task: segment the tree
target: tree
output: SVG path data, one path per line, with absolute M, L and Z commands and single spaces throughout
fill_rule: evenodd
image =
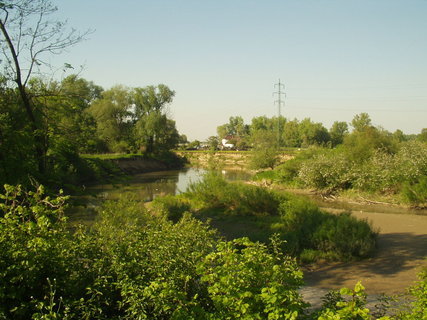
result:
M 211 136 L 207 139 L 207 143 L 209 147 L 209 149 L 213 151 L 218 150 L 220 142 L 217 136 Z
M 110 89 L 103 92 L 100 98 L 94 101 L 91 105 L 88 111 L 96 120 L 97 126 L 97 134 L 100 140 L 104 141 L 109 150 L 103 150 L 104 151 L 123 152 L 130 151 L 132 145 L 131 136 L 133 117 L 133 100 L 131 90 L 122 86 L 115 86 Z
M 348 126 L 347 122 L 345 122 L 335 121 L 329 131 L 330 139 L 331 137 L 332 146 L 336 146 L 343 143 L 345 135 L 348 134 Z
M 278 161 L 278 154 L 277 133 L 273 131 L 263 130 L 258 130 L 251 136 L 253 146 L 252 153 L 250 160 L 250 166 L 254 169 L 274 168 Z
M 283 137 L 284 143 L 285 141 L 285 146 L 290 147 L 301 147 L 302 140 L 299 129 L 299 123 L 297 119 L 295 119 L 291 121 L 287 121 L 284 126 Z
M 328 132 L 326 128 L 320 123 L 315 123 L 310 120 L 310 118 L 306 118 L 300 122 L 299 127 L 300 135 L 302 139 L 302 146 L 307 147 L 313 145 L 323 145 L 330 141 L 330 137 Z
M 369 128 L 372 127 L 372 123 L 370 117 L 367 113 L 361 113 L 359 114 L 354 116 L 354 117 L 352 120 L 351 124 L 354 129 L 354 131 L 360 132 L 364 131 Z
M 392 136 L 395 141 L 399 143 L 402 142 L 407 141 L 408 139 L 405 135 L 402 130 L 398 129 L 394 132 L 393 132 Z
M 7 183 L 12 184 L 21 183 L 28 177 L 28 173 L 33 172 L 37 170 L 37 165 L 34 161 L 34 151 L 33 146 L 30 142 L 32 141 L 32 136 L 27 124 L 25 111 L 21 107 L 14 90 L 8 87 L 4 78 L 0 80 L 0 172 L 0 185 Z
M 74 30 L 67 32 L 65 23 L 48 19 L 58 9 L 48 0 L 7 0 L 0 2 L 0 30 L 4 41 L 0 42 L 4 59 L 4 70 L 7 80 L 15 83 L 20 99 L 20 105 L 25 111 L 34 142 L 34 156 L 38 165 L 39 174 L 44 174 L 46 167 L 45 157 L 47 151 L 45 147 L 45 138 L 42 134 L 42 113 L 35 107 L 32 96 L 27 89 L 28 82 L 35 73 L 40 73 L 42 67 L 48 65 L 44 59 L 45 54 L 59 54 L 65 49 L 83 40 L 88 32 L 79 33 Z
M 172 102 L 175 92 L 163 84 L 156 86 L 150 86 L 143 88 L 135 88 L 133 91 L 133 98 L 135 117 L 135 125 L 137 144 L 141 147 L 145 147 L 146 152 L 151 153 L 156 152 L 162 144 L 161 138 L 165 127 L 167 117 L 166 114 L 168 105 Z M 177 137 L 175 145 L 179 142 Z
M 95 100 L 100 98 L 103 89 L 92 82 L 86 80 L 75 75 L 71 75 L 59 82 L 53 82 L 49 84 L 46 89 L 46 96 L 36 97 L 35 102 L 39 102 L 40 108 L 43 112 L 45 120 L 45 126 L 48 128 L 51 142 L 49 146 L 57 140 L 66 141 L 70 148 L 75 149 L 76 153 L 81 152 L 92 152 L 96 151 L 96 122 L 94 118 L 88 111 L 90 104 Z M 35 85 L 43 85 L 42 81 L 30 81 L 30 90 Z M 36 93 L 42 90 L 37 88 Z
M 235 117 L 231 117 L 229 118 L 229 122 L 223 125 L 217 127 L 217 132 L 220 139 L 222 139 L 228 136 L 232 136 L 235 139 L 242 139 L 246 138 L 249 133 L 249 126 L 245 124 L 243 119 L 240 115 Z

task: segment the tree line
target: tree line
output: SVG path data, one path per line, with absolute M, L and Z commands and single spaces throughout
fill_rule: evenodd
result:
M 45 82 L 39 78 L 30 79 L 26 89 L 26 95 L 30 98 L 36 125 L 35 134 L 17 89 L 8 85 L 4 78 L 0 85 L 0 172 L 7 182 L 20 182 L 30 174 L 36 178 L 50 174 L 72 173 L 79 165 L 81 153 L 133 153 L 138 152 L 151 153 L 161 153 L 176 146 L 179 136 L 174 121 L 167 116 L 167 106 L 172 100 L 175 93 L 165 85 L 151 86 L 140 88 L 128 88 L 120 85 L 107 90 L 76 75 L 71 75 L 61 81 Z
M 301 120 L 295 119 L 291 120 L 282 116 L 278 117 L 257 116 L 252 119 L 250 124 L 246 124 L 241 116 L 233 116 L 229 118 L 229 122 L 221 125 L 217 127 L 217 136 L 210 137 L 208 140 L 210 148 L 216 148 L 220 147 L 221 140 L 225 139 L 237 149 L 242 150 L 255 147 L 268 141 L 270 145 L 279 148 L 288 147 L 305 148 L 314 145 L 328 147 L 335 147 L 343 143 L 346 136 L 353 132 L 360 131 L 366 127 L 374 127 L 368 113 L 361 113 L 354 116 L 350 123 L 343 121 L 335 121 L 328 130 L 321 122 L 315 122 L 308 118 Z M 395 140 L 399 142 L 417 139 L 423 141 L 427 141 L 427 128 L 423 129 L 419 135 L 411 134 L 413 135 L 404 134 L 400 129 L 392 133 L 379 127 L 375 127 L 377 133 L 391 139 Z

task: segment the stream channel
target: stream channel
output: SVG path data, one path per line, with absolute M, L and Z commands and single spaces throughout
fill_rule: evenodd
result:
M 427 267 L 427 210 L 411 210 L 393 206 L 354 203 L 334 201 L 325 201 L 319 197 L 311 196 L 309 197 L 322 208 L 331 212 L 351 211 L 356 218 L 367 219 L 379 233 L 377 253 L 371 258 L 349 263 L 325 263 L 304 268 L 306 285 L 302 290 L 306 300 L 317 306 L 321 303 L 321 298 L 327 291 L 344 287 L 353 287 L 360 279 L 374 302 L 381 293 L 389 295 L 402 294 L 417 279 L 416 275 L 420 272 L 422 267 Z M 87 188 L 87 195 L 82 199 L 85 204 L 84 208 L 74 208 L 70 218 L 70 222 L 86 223 L 90 224 L 95 216 L 95 209 L 104 200 L 119 198 L 122 194 L 131 193 L 143 201 L 151 201 L 157 197 L 170 194 L 174 195 L 185 192 L 190 183 L 200 181 L 207 170 L 194 168 L 189 168 L 183 170 L 155 172 L 133 175 L 124 184 L 112 185 L 98 185 Z M 222 173 L 227 181 L 245 181 L 250 179 L 251 175 L 243 170 L 223 170 Z

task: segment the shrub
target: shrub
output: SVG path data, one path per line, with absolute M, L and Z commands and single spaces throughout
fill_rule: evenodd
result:
M 114 287 L 120 294 L 119 304 L 115 313 L 126 318 L 136 318 L 159 319 L 169 318 L 194 304 L 198 304 L 194 297 L 198 295 L 203 299 L 203 290 L 197 281 L 196 265 L 204 256 L 213 250 L 213 246 L 216 240 L 216 233 L 206 225 L 185 214 L 180 221 L 175 224 L 163 218 L 150 215 L 135 202 L 129 202 L 126 198 L 115 202 L 106 203 L 94 230 L 98 234 L 97 239 L 104 249 L 105 261 L 111 261 L 109 274 Z
M 278 195 L 268 190 L 254 186 L 240 183 L 229 183 L 225 181 L 223 177 L 215 173 L 208 173 L 202 181 L 191 185 L 188 189 L 186 196 L 194 201 L 199 201 L 204 208 L 223 208 L 228 214 L 261 216 L 264 215 L 273 215 L 277 214 L 277 210 L 280 199 Z
M 346 213 L 335 215 L 323 212 L 316 206 L 307 200 L 294 197 L 296 198 L 281 203 L 280 208 L 284 228 L 283 229 L 285 239 L 288 241 L 287 248 L 295 254 L 299 254 L 305 250 L 310 250 L 305 252 L 302 258 L 306 260 L 313 259 L 315 251 L 319 251 L 317 257 L 335 260 L 336 258 L 349 259 L 353 257 L 366 257 L 370 255 L 375 248 L 376 242 L 376 232 L 372 231 L 370 224 L 366 221 L 357 219 Z
M 63 306 L 85 297 L 87 287 L 96 277 L 93 266 L 93 262 L 99 250 L 86 235 L 78 233 L 74 236 L 68 232 L 63 213 L 67 197 L 61 195 L 57 197 L 45 196 L 44 189 L 41 185 L 34 191 L 26 191 L 20 186 L 15 187 L 6 185 L 4 194 L 0 195 L 1 202 L 0 207 L 1 216 L 0 223 L 0 288 L 0 312 L 5 318 L 16 319 L 30 319 L 32 314 L 36 312 L 41 304 L 45 303 L 51 292 L 54 283 L 56 295 L 52 303 Z M 63 316 L 64 308 L 59 311 Z M 62 296 L 62 303 L 58 301 Z
M 198 270 L 202 276 L 201 280 L 207 287 L 209 297 L 212 301 L 212 310 L 209 312 L 211 316 L 216 315 L 215 319 L 295 319 L 301 315 L 306 306 L 297 290 L 302 286 L 302 273 L 298 268 L 294 260 L 280 253 L 279 245 L 273 241 L 273 247 L 270 252 L 264 244 L 250 242 L 246 237 L 229 242 L 220 242 L 215 251 L 205 257 Z
M 366 257 L 373 253 L 375 248 L 377 235 L 366 220 L 359 220 L 353 217 L 348 213 L 343 213 L 339 215 L 330 215 L 325 219 L 322 222 L 315 231 L 312 238 L 316 248 L 325 252 L 335 252 L 340 256 L 348 259 L 352 257 Z
M 355 285 L 354 290 L 344 288 L 340 290 L 338 295 L 330 295 L 328 300 L 324 304 L 322 310 L 317 313 L 314 318 L 321 320 L 347 319 L 350 320 L 371 320 L 370 310 L 366 308 L 366 297 L 365 289 L 360 282 Z M 381 318 L 385 320 L 388 318 Z
M 327 154 L 321 153 L 310 160 L 308 160 L 302 164 L 298 173 L 298 178 L 305 186 L 323 190 L 333 191 L 350 188 L 352 183 L 350 174 L 352 165 L 342 153 L 332 152 Z
M 427 269 L 423 270 L 418 276 L 419 280 L 415 285 L 411 287 L 409 291 L 414 298 L 414 301 L 411 303 L 409 311 L 405 312 L 400 315 L 401 319 L 406 320 L 410 320 L 427 319 Z
M 253 150 L 251 156 L 249 163 L 250 168 L 255 169 L 275 168 L 274 167 L 278 161 L 278 151 L 276 147 L 268 146 L 264 147 L 258 147 Z
M 185 212 L 189 211 L 191 207 L 189 203 L 185 201 L 182 197 L 168 195 L 161 197 L 155 198 L 152 203 L 152 207 L 155 212 L 160 215 L 165 217 L 170 220 L 176 222 L 181 219 L 184 213 Z
M 401 194 L 404 200 L 405 201 L 413 205 L 421 206 L 423 207 L 427 205 L 427 177 L 422 177 L 417 182 L 412 184 L 408 182 L 404 184 L 403 188 L 402 189 Z

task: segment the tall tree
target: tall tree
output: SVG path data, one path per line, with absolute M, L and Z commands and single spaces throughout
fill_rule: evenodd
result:
M 326 128 L 320 123 L 315 123 L 310 120 L 310 118 L 305 118 L 300 122 L 299 127 L 300 135 L 302 139 L 302 146 L 307 147 L 311 145 L 323 145 L 327 143 L 330 139 L 329 134 Z
M 225 124 L 218 127 L 217 128 L 217 132 L 220 139 L 222 139 L 226 137 L 227 136 L 232 136 L 235 138 L 244 138 L 249 132 L 249 126 L 245 124 L 243 118 L 240 116 L 234 116 L 236 117 L 231 117 L 229 118 L 229 122 Z
M 301 134 L 299 128 L 300 125 L 298 119 L 293 119 L 295 120 L 288 121 L 285 123 L 283 133 L 283 139 L 286 147 L 301 147 L 302 139 Z
M 92 82 L 86 80 L 75 75 L 71 75 L 59 82 L 53 82 L 48 85 L 46 97 L 42 95 L 34 98 L 35 103 L 39 101 L 40 107 L 43 111 L 46 125 L 53 140 L 63 141 L 71 148 L 75 150 L 75 153 L 82 152 L 90 152 L 94 150 L 96 144 L 95 140 L 96 134 L 96 123 L 94 118 L 88 111 L 90 104 L 95 100 L 100 98 L 103 89 Z M 30 90 L 32 87 L 33 80 L 30 84 Z M 42 91 L 38 88 L 37 92 Z
M 354 131 L 361 132 L 373 127 L 371 119 L 368 113 L 361 113 L 356 115 L 355 115 L 351 122 L 352 127 L 353 125 Z
M 176 129 L 172 131 L 172 123 L 174 129 L 174 122 L 167 122 L 167 107 L 172 102 L 175 92 L 163 84 L 156 86 L 150 86 L 143 88 L 135 88 L 133 91 L 133 97 L 135 120 L 135 128 L 137 144 L 141 147 L 144 147 L 146 152 L 151 153 L 159 151 L 155 149 L 162 149 L 162 142 L 166 141 L 165 132 L 168 132 L 175 136 Z M 174 143 L 178 143 L 178 137 Z M 164 129 L 169 128 L 168 131 Z
M 51 20 L 50 16 L 58 9 L 48 0 L 5 0 L 0 2 L 0 29 L 3 39 L 0 43 L 2 49 L 4 70 L 7 80 L 15 83 L 20 99 L 20 105 L 25 111 L 34 142 L 34 151 L 39 173 L 43 174 L 46 168 L 45 157 L 47 151 L 45 147 L 45 138 L 42 134 L 42 115 L 33 102 L 33 98 L 27 89 L 27 85 L 33 74 L 41 72 L 41 67 L 46 66 L 46 54 L 59 54 L 65 49 L 81 41 L 87 33 L 79 33 L 74 30 L 67 31 L 65 22 Z
M 98 150 L 101 151 L 126 152 L 131 150 L 133 144 L 132 133 L 132 129 L 134 121 L 134 115 L 133 111 L 134 107 L 133 102 L 132 91 L 128 88 L 121 86 L 115 86 L 110 89 L 103 92 L 100 98 L 94 101 L 91 105 L 88 111 L 96 120 L 97 124 L 97 134 L 100 140 L 104 141 L 107 148 L 107 150 Z
M 330 136 L 333 147 L 343 143 L 345 135 L 348 134 L 348 126 L 347 122 L 345 122 L 335 121 L 329 131 Z

